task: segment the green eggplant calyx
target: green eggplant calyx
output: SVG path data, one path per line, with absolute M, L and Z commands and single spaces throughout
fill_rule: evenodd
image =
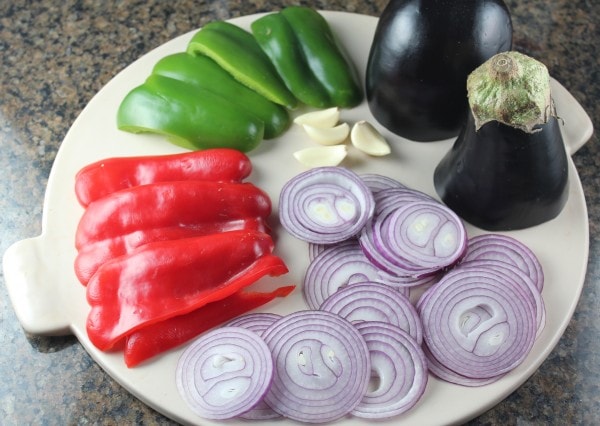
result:
M 489 59 L 470 74 L 467 80 L 467 87 L 469 104 L 475 120 L 476 129 L 491 121 L 496 121 L 529 133 L 539 130 L 539 126 L 545 124 L 551 116 L 556 116 L 551 96 L 550 79 L 547 67 L 542 63 L 528 56 L 515 51 L 510 51 L 497 54 Z

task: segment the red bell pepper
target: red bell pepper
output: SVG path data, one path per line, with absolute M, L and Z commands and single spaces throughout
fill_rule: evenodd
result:
M 87 300 L 91 307 L 86 326 L 89 340 L 101 350 L 109 350 L 126 335 L 142 328 L 179 315 L 184 315 L 210 303 L 227 297 L 267 275 L 276 276 L 286 273 L 288 269 L 280 258 L 272 254 L 273 242 L 270 235 L 254 231 L 232 231 L 198 237 L 150 243 L 142 246 L 131 253 L 103 264 L 92 277 L 87 286 Z
M 80 204 L 85 207 L 94 201 L 119 190 L 141 185 L 158 182 L 186 180 L 201 180 L 239 182 L 249 176 L 252 170 L 252 166 L 248 157 L 238 150 L 223 148 L 210 149 L 176 154 L 152 156 L 120 157 L 104 159 L 83 167 L 77 174 L 75 180 L 75 193 Z
M 75 273 L 80 282 L 85 285 L 100 266 L 107 261 L 126 254 L 145 244 L 152 242 L 194 237 L 216 233 L 237 230 L 253 230 L 268 233 L 270 229 L 265 219 L 261 218 L 243 218 L 229 221 L 213 222 L 204 223 L 193 227 L 184 227 L 176 226 L 135 231 L 129 234 L 122 235 L 85 245 L 78 252 L 74 262 Z
M 271 203 L 267 194 L 251 183 L 234 183 L 203 181 L 174 181 L 172 182 L 159 182 L 130 188 L 112 193 L 90 204 L 85 211 L 76 229 L 75 245 L 78 250 L 91 243 L 142 230 L 170 227 L 174 226 L 187 227 L 201 226 L 210 222 L 231 220 L 256 217 L 266 218 L 271 212 Z
M 128 335 L 125 340 L 124 355 L 125 362 L 128 367 L 133 367 L 161 353 L 176 347 L 190 340 L 204 332 L 249 311 L 265 304 L 277 297 L 285 297 L 293 291 L 296 286 L 285 286 L 268 293 L 241 291 L 218 301 L 213 302 L 187 314 L 171 318 L 143 328 Z

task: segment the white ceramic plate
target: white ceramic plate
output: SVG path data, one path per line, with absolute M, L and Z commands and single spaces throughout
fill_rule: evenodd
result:
M 121 353 L 103 354 L 90 344 L 85 331 L 85 321 L 88 310 L 84 287 L 79 284 L 73 272 L 75 227 L 83 211 L 75 199 L 73 188 L 75 174 L 84 165 L 106 157 L 181 152 L 160 137 L 133 135 L 117 131 L 115 124 L 115 113 L 124 94 L 144 80 L 157 60 L 168 54 L 184 51 L 193 31 L 163 45 L 139 59 L 120 73 L 94 97 L 75 122 L 66 136 L 58 153 L 49 179 L 44 208 L 42 235 L 18 242 L 5 253 L 3 264 L 7 286 L 17 315 L 25 330 L 31 333 L 51 335 L 73 333 L 102 368 L 128 390 L 150 406 L 174 420 L 187 424 L 213 424 L 196 416 L 178 395 L 175 383 L 175 366 L 183 348 L 169 352 L 139 367 L 126 369 Z M 394 424 L 400 420 L 406 425 L 447 424 L 463 422 L 480 414 L 500 401 L 521 384 L 535 371 L 555 346 L 572 316 L 583 285 L 588 255 L 588 221 L 585 200 L 576 170 L 570 160 L 570 198 L 564 210 L 553 222 L 511 234 L 529 245 L 540 258 L 547 279 L 543 294 L 547 309 L 547 325 L 524 364 L 497 382 L 481 388 L 463 388 L 431 378 L 422 400 L 412 411 L 382 424 Z M 432 170 L 451 145 L 451 140 L 432 143 L 416 143 L 401 139 L 380 128 L 393 146 L 393 154 L 385 158 L 371 158 L 354 151 L 343 165 L 359 172 L 377 172 L 394 177 L 413 187 L 433 195 Z M 250 179 L 269 193 L 277 212 L 279 192 L 285 181 L 304 170 L 292 157 L 293 151 L 312 145 L 299 127 L 293 127 L 279 139 L 264 142 L 250 154 L 255 169 Z M 377 21 L 374 17 L 338 12 L 323 12 L 360 71 L 364 80 L 367 57 Z M 564 120 L 564 133 L 569 153 L 573 153 L 588 140 L 592 132 L 591 120 L 572 96 L 553 79 L 554 95 L 559 113 Z M 288 264 L 291 273 L 276 280 L 282 283 L 300 283 L 308 263 L 306 244 L 294 239 L 281 229 L 274 216 L 273 224 L 277 239 L 277 252 Z M 266 305 L 263 310 L 284 313 L 306 308 L 300 287 L 290 297 Z M 342 120 L 352 123 L 365 118 L 376 124 L 364 102 L 360 107 L 343 111 Z M 231 20 L 246 29 L 258 14 Z M 349 418 L 342 421 L 344 425 L 367 424 L 364 420 Z M 468 227 L 471 236 L 481 232 Z

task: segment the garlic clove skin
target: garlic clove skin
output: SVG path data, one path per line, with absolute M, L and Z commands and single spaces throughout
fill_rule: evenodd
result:
M 347 139 L 350 132 L 350 126 L 345 122 L 334 127 L 326 128 L 321 128 L 308 125 L 303 125 L 303 127 L 310 139 L 322 145 L 330 146 L 339 144 L 343 142 Z
M 297 117 L 293 120 L 295 124 L 302 125 L 309 125 L 315 127 L 321 128 L 325 128 L 334 127 L 338 122 L 340 118 L 340 111 L 338 107 L 334 107 L 326 109 L 310 112 L 301 115 Z
M 347 154 L 347 150 L 345 145 L 334 145 L 332 146 L 323 146 L 311 147 L 296 151 L 293 155 L 299 162 L 305 166 L 310 167 L 337 166 L 344 160 Z
M 353 146 L 369 155 L 376 156 L 384 156 L 391 153 L 391 148 L 381 133 L 367 121 L 362 120 L 354 124 L 350 135 Z

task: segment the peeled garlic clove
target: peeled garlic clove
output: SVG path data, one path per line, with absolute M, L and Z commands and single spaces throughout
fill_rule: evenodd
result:
M 391 150 L 389 145 L 385 139 L 378 130 L 369 123 L 363 120 L 356 123 L 353 127 L 351 133 L 351 142 L 356 148 L 372 156 L 382 156 L 390 154 Z
M 343 123 L 337 126 L 328 128 L 320 128 L 308 125 L 303 125 L 304 130 L 312 140 L 322 145 L 335 145 L 344 142 L 347 138 L 350 132 L 350 127 L 347 123 Z
M 294 119 L 294 123 L 301 125 L 309 125 L 315 127 L 325 128 L 334 126 L 338 123 L 340 116 L 340 112 L 338 107 L 332 107 L 332 108 L 310 112 L 299 116 Z
M 311 147 L 303 149 L 294 153 L 294 157 L 302 164 L 308 167 L 313 167 L 336 166 L 340 164 L 343 161 L 347 154 L 347 150 L 345 145 L 335 145 L 333 146 L 327 146 Z

